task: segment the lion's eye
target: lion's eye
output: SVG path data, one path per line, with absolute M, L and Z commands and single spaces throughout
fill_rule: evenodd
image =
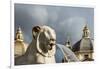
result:
M 50 39 L 50 41 L 57 41 L 54 39 Z

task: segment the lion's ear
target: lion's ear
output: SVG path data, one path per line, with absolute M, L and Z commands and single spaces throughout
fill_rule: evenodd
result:
M 33 26 L 32 32 L 33 38 L 36 38 L 39 33 L 41 29 L 41 27 L 39 26 L 35 26 L 34 28 Z

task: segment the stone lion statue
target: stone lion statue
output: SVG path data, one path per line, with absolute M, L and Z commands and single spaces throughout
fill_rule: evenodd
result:
M 56 35 L 55 31 L 51 28 L 47 26 L 35 26 L 34 28 L 33 26 L 32 33 L 33 37 L 32 41 L 29 45 L 27 49 L 25 54 L 19 57 L 15 58 L 15 65 L 31 64 L 38 64 L 51 63 L 55 63 L 55 59 L 56 45 Z

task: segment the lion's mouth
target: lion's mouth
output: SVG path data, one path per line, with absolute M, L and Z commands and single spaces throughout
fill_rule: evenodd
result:
M 52 49 L 55 44 L 52 43 L 48 45 L 48 49 L 51 50 L 52 50 Z

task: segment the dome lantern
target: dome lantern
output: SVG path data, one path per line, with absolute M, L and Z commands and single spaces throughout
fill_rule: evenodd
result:
M 86 38 L 90 38 L 90 32 L 87 26 L 88 25 L 86 25 L 83 30 L 83 36 L 81 37 Z
M 72 48 L 71 45 L 70 41 L 68 39 L 67 42 L 66 41 L 65 46 L 71 49 Z
M 23 41 L 23 36 L 22 31 L 20 27 L 18 27 L 15 38 L 16 41 Z

